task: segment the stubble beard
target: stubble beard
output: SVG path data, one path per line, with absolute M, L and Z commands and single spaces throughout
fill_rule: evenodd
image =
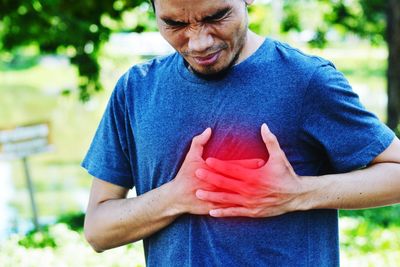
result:
M 190 71 L 201 77 L 208 79 L 219 76 L 226 73 L 231 68 L 236 64 L 242 52 L 246 42 L 247 38 L 247 23 L 246 26 L 242 32 L 240 32 L 240 37 L 238 40 L 238 44 L 237 46 L 238 48 L 230 62 L 225 66 L 224 66 L 220 69 L 216 69 L 216 67 L 212 66 L 208 66 L 204 67 L 201 71 L 195 68 L 194 68 L 185 60 L 188 67 Z M 227 49 L 229 45 L 225 44 L 224 44 L 219 47 L 223 52 L 223 49 Z

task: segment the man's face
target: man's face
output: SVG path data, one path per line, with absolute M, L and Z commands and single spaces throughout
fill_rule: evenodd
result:
M 161 34 L 184 58 L 195 72 L 205 75 L 215 74 L 228 68 L 235 63 L 239 57 L 246 40 L 247 30 L 247 19 L 246 2 L 250 3 L 253 1 L 235 0 L 155 0 L 155 8 L 158 26 Z

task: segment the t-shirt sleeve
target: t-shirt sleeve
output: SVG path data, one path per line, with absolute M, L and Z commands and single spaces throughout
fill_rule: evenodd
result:
M 394 133 L 374 115 L 366 110 L 360 102 L 357 94 L 353 92 L 351 87 L 343 75 L 330 63 L 326 63 L 318 68 L 311 79 L 304 99 L 302 116 L 303 120 L 302 131 L 302 137 L 310 144 L 317 147 L 325 152 L 333 171 L 338 172 L 346 172 L 361 168 L 367 165 L 390 145 L 394 138 Z
M 124 89 L 124 77 L 122 77 L 117 84 L 112 94 L 98 128 L 88 151 L 82 163 L 82 167 L 86 169 L 93 176 L 108 182 L 127 188 L 131 188 L 134 186 L 133 179 L 129 157 L 128 143 L 132 143 L 128 139 L 133 137 L 127 118 Z

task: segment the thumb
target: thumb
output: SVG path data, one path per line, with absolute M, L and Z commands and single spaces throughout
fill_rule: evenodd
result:
M 265 144 L 267 148 L 268 152 L 271 158 L 273 156 L 281 153 L 281 149 L 278 141 L 275 135 L 269 130 L 268 126 L 264 123 L 261 128 L 261 133 L 263 141 Z
M 202 158 L 203 150 L 204 150 L 204 146 L 209 140 L 211 136 L 211 132 L 212 132 L 210 127 L 209 127 L 199 135 L 195 136 L 192 140 L 191 146 L 189 151 L 187 155 L 193 158 Z

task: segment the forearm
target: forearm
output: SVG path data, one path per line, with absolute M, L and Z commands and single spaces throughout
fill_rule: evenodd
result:
M 140 240 L 153 234 L 173 222 L 181 213 L 174 206 L 175 201 L 170 188 L 171 184 L 168 183 L 162 186 L 137 197 L 126 199 L 111 199 L 98 204 L 87 213 L 85 221 L 85 233 L 86 237 L 95 250 L 99 252 Z
M 400 164 L 394 163 L 379 163 L 366 168 L 348 173 L 340 174 L 327 175 L 316 177 L 302 177 L 302 182 L 306 191 L 299 199 L 299 210 L 318 209 L 361 209 L 388 205 L 400 202 Z

